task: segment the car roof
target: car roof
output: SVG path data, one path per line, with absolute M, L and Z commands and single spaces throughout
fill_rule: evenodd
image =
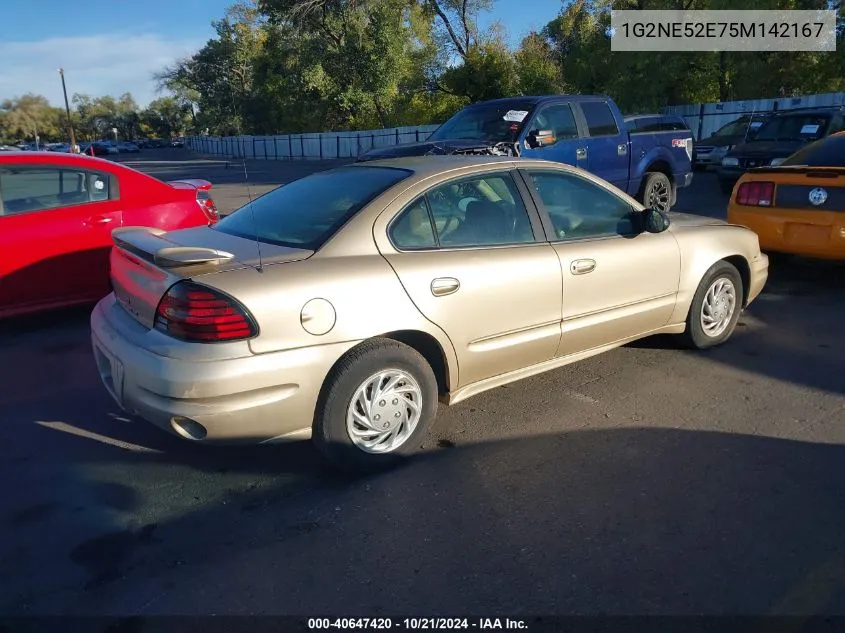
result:
M 534 96 L 521 96 L 505 97 L 472 103 L 466 108 L 471 108 L 476 106 L 502 104 L 503 105 L 516 102 L 534 105 L 549 101 L 553 101 L 561 99 L 578 102 L 598 99 L 603 100 L 609 99 L 606 95 L 536 95 Z
M 46 164 L 48 163 L 70 165 L 81 167 L 88 167 L 100 165 L 115 168 L 126 168 L 123 165 L 97 157 L 93 157 L 89 155 L 65 153 L 45 151 L 27 151 L 20 150 L 16 151 L 6 151 L 0 154 L 0 163 L 6 163 L 23 162 L 31 164 Z
M 529 158 L 521 158 L 509 156 L 471 156 L 437 155 L 435 156 L 422 156 L 402 157 L 354 163 L 348 166 L 357 168 L 380 167 L 403 169 L 413 172 L 415 176 L 423 178 L 462 168 L 501 164 L 504 168 L 509 168 L 516 164 L 526 166 L 552 166 L 566 171 L 569 166 L 558 162 Z M 569 168 L 574 171 L 579 171 L 574 168 Z
M 810 115 L 833 114 L 840 112 L 845 112 L 845 106 L 820 106 L 816 107 L 797 108 L 779 111 L 774 113 L 773 116 L 780 117 L 791 116 Z

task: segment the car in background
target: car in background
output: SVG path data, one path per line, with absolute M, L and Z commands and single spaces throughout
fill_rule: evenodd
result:
M 124 141 L 117 144 L 117 149 L 122 153 L 136 153 L 140 152 L 140 148 L 137 144 L 128 141 Z
M 148 226 L 160 231 L 214 224 L 219 218 L 210 192 L 212 183 L 200 180 L 164 182 L 113 162 L 81 155 L 46 152 L 5 152 L 0 155 L 0 308 L 1 318 L 97 300 L 109 293 L 109 252 L 112 245 L 111 230 L 123 226 Z
M 97 157 L 110 155 L 114 152 L 109 152 L 109 148 L 106 144 L 99 142 L 86 142 L 84 143 L 80 143 L 80 152 L 83 154 Z
M 845 130 L 845 106 L 792 109 L 775 114 L 761 126 L 753 140 L 733 147 L 722 160 L 717 169 L 718 180 L 723 193 L 731 194 L 737 181 L 744 172 L 757 167 L 778 166 L 803 146 L 837 132 Z
M 512 97 L 474 103 L 461 110 L 430 135 L 426 141 L 373 149 L 363 154 L 358 160 L 365 161 L 395 157 L 452 154 L 518 155 L 569 164 L 593 173 L 649 206 L 667 211 L 675 204 L 678 189 L 692 183 L 692 166 L 693 138 L 688 129 L 641 133 L 629 131 L 615 102 L 607 96 L 565 95 L 528 97 Z
M 184 140 L 182 139 L 176 138 L 178 139 L 173 139 L 171 142 L 171 147 L 178 148 L 183 148 L 184 146 Z
M 150 142 L 150 147 L 158 149 L 170 147 L 171 145 L 169 141 L 162 139 L 152 139 Z
M 647 209 L 619 189 L 585 171 L 557 162 L 514 158 L 438 156 L 363 162 L 317 173 L 282 186 L 248 203 L 214 226 L 166 232 L 130 227 L 115 232 L 111 263 L 114 292 L 100 301 L 91 316 L 91 339 L 99 374 L 106 389 L 124 410 L 186 440 L 204 443 L 286 441 L 313 438 L 320 450 L 340 467 L 363 471 L 392 466 L 419 448 L 436 415 L 438 401 L 453 404 L 480 393 L 660 333 L 683 335 L 690 348 L 707 349 L 728 341 L 744 308 L 759 295 L 767 279 L 768 263 L 753 232 L 717 219 Z M 379 301 L 362 301 L 362 291 Z
M 733 147 L 754 139 L 761 126 L 772 116 L 767 113 L 762 114 L 744 115 L 721 127 L 711 135 L 696 142 L 694 157 L 694 166 L 698 169 L 704 169 L 720 165 L 723 158 Z
M 46 151 L 59 152 L 70 152 L 70 143 L 52 143 L 45 145 L 43 149 Z
M 754 169 L 741 176 L 735 188 L 728 207 L 728 222 L 745 226 L 757 233 L 762 248 L 766 251 L 834 260 L 845 260 L 845 132 L 839 132 L 804 147 L 788 158 L 780 166 Z
M 4 145 L 0 144 L 0 151 L 20 151 L 18 150 L 20 149 L 15 146 Z

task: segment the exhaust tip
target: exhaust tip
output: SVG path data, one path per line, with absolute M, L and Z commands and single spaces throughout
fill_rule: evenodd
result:
M 171 417 L 171 425 L 175 432 L 186 439 L 198 441 L 206 438 L 208 433 L 204 426 L 192 419 L 180 416 Z

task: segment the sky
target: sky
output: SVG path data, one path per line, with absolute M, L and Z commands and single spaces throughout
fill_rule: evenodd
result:
M 158 96 L 152 75 L 165 66 L 192 54 L 214 35 L 211 21 L 222 17 L 231 0 L 1 0 L 3 29 L 0 35 L 0 101 L 30 92 L 43 95 L 55 106 L 64 105 L 58 68 L 64 68 L 69 99 L 74 93 L 85 93 L 93 96 L 131 94 L 142 107 Z M 510 43 L 515 46 L 524 34 L 533 29 L 540 29 L 560 12 L 561 0 L 494 0 L 494 11 L 480 16 L 480 27 L 485 28 L 497 20 L 505 25 Z

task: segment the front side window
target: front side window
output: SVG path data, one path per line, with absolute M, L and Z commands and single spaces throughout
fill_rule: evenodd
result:
M 571 107 L 567 104 L 560 104 L 547 107 L 539 112 L 531 128 L 540 131 L 551 130 L 554 134 L 555 140 L 562 140 L 576 138 L 578 137 L 578 131 L 574 116 Z
M 470 177 L 440 185 L 427 193 L 426 197 L 437 235 L 438 245 L 444 248 L 500 245 L 530 243 L 534 241 L 534 234 L 528 214 L 512 176 L 506 173 L 497 173 Z
M 586 120 L 590 136 L 600 136 L 615 135 L 619 134 L 619 130 L 616 121 L 610 108 L 606 102 L 595 101 L 591 102 L 581 102 L 581 108 Z
M 379 195 L 413 173 L 404 169 L 364 166 L 338 168 L 313 174 L 277 188 L 248 203 L 217 223 L 213 228 L 224 233 L 277 245 L 314 250 L 320 247 L 360 210 Z
M 3 215 L 11 215 L 67 207 L 76 205 L 109 200 L 112 194 L 109 175 L 92 171 L 56 168 L 9 167 L 0 169 L 0 196 L 3 202 Z
M 636 233 L 635 211 L 629 204 L 611 192 L 586 179 L 568 173 L 545 171 L 528 171 L 529 177 L 550 217 L 556 237 L 560 240 L 580 239 L 632 235 Z

